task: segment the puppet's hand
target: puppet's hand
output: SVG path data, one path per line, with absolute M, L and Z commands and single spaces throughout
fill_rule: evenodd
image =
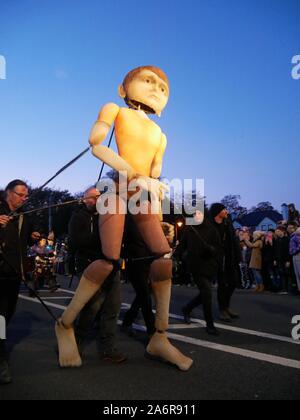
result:
M 135 188 L 139 188 L 142 190 L 147 191 L 155 195 L 160 201 L 164 199 L 165 195 L 165 193 L 169 191 L 169 187 L 165 184 L 156 179 L 144 176 L 140 176 L 131 181 L 130 186 L 131 187 Z

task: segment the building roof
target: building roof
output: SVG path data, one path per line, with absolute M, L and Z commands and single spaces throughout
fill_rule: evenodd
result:
M 239 219 L 237 219 L 237 222 L 241 224 L 243 226 L 251 227 L 255 227 L 259 225 L 265 218 L 268 218 L 277 223 L 282 220 L 283 220 L 283 217 L 279 212 L 275 211 L 257 211 L 255 212 L 249 213 L 249 214 Z

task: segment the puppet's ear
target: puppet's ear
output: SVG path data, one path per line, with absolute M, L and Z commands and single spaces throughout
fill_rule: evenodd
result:
M 119 96 L 124 99 L 126 97 L 126 93 L 123 85 L 119 85 L 118 90 Z

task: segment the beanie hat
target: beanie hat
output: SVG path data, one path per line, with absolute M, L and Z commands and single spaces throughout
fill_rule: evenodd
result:
M 226 207 L 221 203 L 215 203 L 211 205 L 210 210 L 210 214 L 212 218 L 214 218 L 220 214 Z

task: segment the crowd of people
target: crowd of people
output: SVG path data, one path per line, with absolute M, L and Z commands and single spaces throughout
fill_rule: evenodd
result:
M 268 232 L 256 231 L 252 233 L 248 228 L 244 228 L 235 232 L 239 240 L 242 259 L 240 265 L 240 287 L 246 289 L 254 288 L 254 291 L 260 293 L 265 290 L 282 294 L 294 293 L 300 292 L 300 263 L 299 259 L 300 247 L 300 228 L 296 222 L 280 222 L 276 229 L 270 229 Z
M 232 297 L 236 288 L 250 289 L 258 293 L 268 290 L 284 294 L 300 291 L 300 227 L 293 221 L 279 224 L 277 229 L 266 232 L 251 232 L 247 227 L 235 231 L 228 212 L 222 203 L 214 203 L 209 210 L 194 212 L 195 225 L 185 227 L 180 240 L 176 242 L 174 226 L 162 222 L 163 231 L 173 252 L 174 267 L 182 266 L 181 275 L 186 278 L 190 278 L 200 291 L 193 299 L 185 304 L 182 310 L 185 323 L 191 323 L 192 310 L 202 304 L 207 334 L 218 336 L 219 332 L 214 325 L 212 284 L 217 283 L 217 295 L 219 310 L 219 319 L 224 322 L 230 322 L 240 316 L 232 309 Z M 0 314 L 9 323 L 15 311 L 20 284 L 22 280 L 34 291 L 40 284 L 42 274 L 47 274 L 47 285 L 52 292 L 59 287 L 56 278 L 57 274 L 75 274 L 80 278 L 85 269 L 93 262 L 101 259 L 103 251 L 98 229 L 99 218 L 95 205 L 101 193 L 93 186 L 85 192 L 82 205 L 75 210 L 69 222 L 68 241 L 68 253 L 65 242 L 55 242 L 54 236 L 50 231 L 46 236 L 40 233 L 38 227 L 19 212 L 29 196 L 28 186 L 23 181 L 14 180 L 5 188 L 5 196 L 0 204 L 0 223 L 1 227 L 0 272 L 1 285 L 0 298 Z M 148 278 L 153 257 L 131 217 L 127 215 L 122 257 L 126 262 L 125 266 L 120 264 L 119 269 L 113 271 L 99 291 L 84 307 L 77 320 L 75 330 L 76 339 L 81 356 L 83 354 L 85 339 L 90 329 L 96 321 L 99 328 L 99 341 L 101 358 L 112 363 L 123 363 L 127 357 L 116 347 L 116 329 L 121 307 L 121 292 L 120 269 L 126 267 L 126 277 L 131 283 L 136 293 L 136 297 L 124 317 L 121 330 L 131 336 L 135 335 L 133 325 L 140 309 L 144 319 L 149 339 L 156 333 L 155 318 L 152 307 L 151 286 Z M 6 340 L 0 338 L 0 384 L 11 383 L 11 378 L 6 351 Z M 26 270 L 23 262 L 28 261 L 28 255 L 32 257 L 33 265 L 30 270 Z

